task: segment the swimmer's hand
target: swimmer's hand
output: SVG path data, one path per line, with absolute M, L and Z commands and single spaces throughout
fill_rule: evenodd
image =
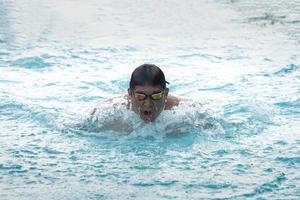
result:
M 99 132 L 109 130 L 117 132 L 128 133 L 132 132 L 133 130 L 132 126 L 126 121 L 121 117 L 124 117 L 120 113 L 124 112 L 127 108 L 126 109 L 127 102 L 125 102 L 123 97 L 116 97 L 114 98 L 108 99 L 104 101 L 99 102 L 89 113 L 87 120 L 88 131 L 97 132 Z

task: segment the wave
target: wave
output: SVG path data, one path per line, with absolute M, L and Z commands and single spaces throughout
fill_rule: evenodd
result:
M 271 13 L 265 13 L 263 16 L 253 17 L 248 18 L 248 22 L 250 23 L 257 22 L 261 23 L 261 21 L 263 25 L 273 25 L 277 23 L 281 23 L 282 24 L 286 21 L 284 21 L 287 17 L 283 15 L 275 15 Z
M 291 64 L 289 65 L 288 65 L 285 67 L 284 67 L 281 69 L 273 73 L 273 75 L 278 76 L 284 76 L 284 75 L 292 73 L 299 70 L 300 66 L 299 65 Z
M 0 103 L 1 117 L 5 118 L 7 120 L 16 120 L 23 123 L 27 122 L 31 122 L 36 123 L 44 127 L 57 127 L 58 121 L 57 122 L 57 117 L 58 111 L 54 109 L 47 109 L 39 105 L 30 105 L 26 103 L 19 101 L 9 100 L 7 100 Z
M 197 58 L 209 60 L 209 61 L 214 63 L 218 63 L 222 62 L 223 58 L 222 57 L 209 54 L 191 53 L 193 54 L 188 54 L 176 56 L 181 59 L 195 59 Z
M 285 66 L 278 70 L 274 72 L 268 73 L 261 73 L 261 75 L 266 77 L 275 76 L 281 77 L 285 76 L 289 74 L 291 74 L 298 71 L 300 67 L 299 65 L 292 64 L 288 64 L 290 65 Z
M 262 184 L 255 188 L 253 192 L 248 193 L 241 195 L 244 198 L 254 197 L 260 194 L 268 193 L 278 189 L 283 186 L 281 186 L 282 183 L 287 180 L 286 176 L 285 174 L 281 172 L 275 176 L 273 180 L 267 182 Z
M 280 107 L 289 107 L 296 108 L 300 108 L 300 99 L 296 99 L 298 100 L 292 101 L 281 102 L 274 104 Z
M 282 109 L 281 113 L 287 115 L 293 115 L 300 114 L 299 107 L 300 109 L 300 99 L 293 101 L 289 101 L 279 102 L 275 104 L 277 106 Z
M 10 63 L 11 66 L 16 67 L 31 69 L 37 69 L 46 68 L 51 66 L 53 65 L 49 63 L 41 56 L 36 56 L 32 57 L 28 57 L 20 58 L 11 62 Z

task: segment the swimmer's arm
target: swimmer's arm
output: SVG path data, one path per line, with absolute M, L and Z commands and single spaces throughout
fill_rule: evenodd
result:
M 90 129 L 90 131 L 98 131 L 103 130 L 101 131 L 109 130 L 119 132 L 128 132 L 128 133 L 133 131 L 131 126 L 123 121 L 118 120 L 115 120 L 111 121 L 107 121 L 103 123 L 101 123 L 101 126 L 96 126 L 96 129 Z M 89 120 L 92 122 L 96 122 L 97 124 L 98 119 L 96 115 L 97 108 L 94 108 L 90 113 Z
M 99 101 L 96 105 L 95 108 L 94 107 L 90 113 L 92 116 L 95 112 L 97 107 L 101 107 L 101 105 L 110 104 L 113 106 L 117 105 L 120 101 L 120 99 L 127 99 L 127 95 L 123 96 L 124 97 L 120 96 L 114 97 Z M 121 103 L 124 104 L 124 103 L 125 102 Z
M 96 106 L 93 108 L 92 109 L 89 113 L 89 119 L 92 119 L 94 116 L 97 110 L 97 109 L 101 108 L 101 105 L 108 104 L 112 104 L 110 105 L 115 106 L 117 105 L 116 101 L 121 99 L 124 98 L 122 99 L 127 99 L 127 95 L 123 96 L 122 98 L 122 96 L 114 97 L 98 102 Z M 123 102 L 122 105 L 126 105 L 127 104 Z
M 167 98 L 167 100 L 165 104 L 165 110 L 169 110 L 175 106 L 178 106 L 180 102 L 181 99 L 178 97 L 172 95 L 168 95 Z

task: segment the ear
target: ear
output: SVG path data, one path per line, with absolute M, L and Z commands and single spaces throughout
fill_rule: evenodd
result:
M 132 96 L 132 91 L 129 87 L 127 90 L 129 96 Z
M 169 88 L 166 88 L 164 94 L 165 92 L 165 97 L 167 97 L 168 96 Z

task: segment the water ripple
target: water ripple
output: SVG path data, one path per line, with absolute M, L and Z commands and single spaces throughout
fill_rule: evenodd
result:
M 269 193 L 275 190 L 279 190 L 280 187 L 283 182 L 287 180 L 287 179 L 284 173 L 279 173 L 274 179 L 274 180 L 264 183 L 254 189 L 254 191 L 250 193 L 243 194 L 242 197 L 252 197 L 256 196 L 260 194 Z
M 161 181 L 145 182 L 140 182 L 131 184 L 134 186 L 141 187 L 145 187 L 160 186 L 170 186 L 175 184 L 179 181 L 173 180 L 171 181 Z
M 273 75 L 278 76 L 286 76 L 284 75 L 292 73 L 300 69 L 300 66 L 298 65 L 292 64 L 287 65 L 286 67 L 284 67 L 281 69 L 273 73 Z
M 299 86 L 299 15 L 298 0 L 284 1 L 235 0 L 191 1 L 135 1 L 131 3 L 127 0 L 115 2 L 94 0 L 58 1 L 0 1 L 0 159 L 0 182 L 1 198 L 8 199 L 209 199 L 292 199 L 298 195 L 299 175 Z M 145 62 L 157 64 L 162 68 L 170 82 L 170 93 L 183 97 L 191 98 L 190 102 L 162 113 L 154 123 L 146 124 L 133 112 L 123 107 L 114 106 L 102 100 L 115 95 L 123 95 L 126 91 L 132 69 Z M 96 116 L 90 117 L 87 110 L 98 101 Z
M 284 23 L 286 18 L 286 16 L 282 15 L 284 16 L 277 15 L 277 16 L 271 13 L 266 13 L 262 16 L 256 17 L 252 17 L 248 18 L 248 22 L 252 23 L 253 22 L 263 22 L 263 26 L 264 25 L 270 24 L 273 25 L 277 23 Z
M 37 56 L 33 57 L 30 57 L 20 58 L 16 60 L 11 62 L 10 64 L 11 66 L 24 68 L 31 69 L 38 69 L 50 67 L 51 65 L 50 63 L 46 62 L 44 58 Z
M 190 59 L 190 58 L 194 59 L 199 58 L 203 58 L 208 60 L 214 63 L 218 63 L 222 61 L 223 58 L 222 57 L 209 54 L 191 53 L 193 54 L 188 54 L 176 56 L 180 59 Z
M 234 84 L 230 83 L 229 83 L 215 87 L 209 88 L 203 88 L 197 89 L 200 91 L 218 91 L 222 92 L 227 91 L 234 91 L 235 89 Z
M 296 165 L 300 164 L 300 157 L 285 157 L 279 156 L 281 157 L 277 157 L 276 160 L 277 161 L 284 163 L 282 164 L 292 165 Z
M 64 153 L 57 150 L 53 149 L 49 147 L 44 147 L 43 150 L 48 154 L 62 154 Z

